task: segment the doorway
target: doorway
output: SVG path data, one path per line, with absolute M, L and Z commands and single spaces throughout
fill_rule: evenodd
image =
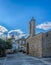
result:
M 29 43 L 27 43 L 27 54 L 29 54 Z

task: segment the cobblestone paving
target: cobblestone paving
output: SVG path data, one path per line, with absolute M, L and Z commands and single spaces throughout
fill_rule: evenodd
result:
M 0 58 L 0 65 L 51 65 L 51 62 L 48 62 L 42 59 L 37 59 L 39 58 L 32 57 L 22 53 L 19 53 L 15 54 L 10 54 L 6 56 L 8 57 Z

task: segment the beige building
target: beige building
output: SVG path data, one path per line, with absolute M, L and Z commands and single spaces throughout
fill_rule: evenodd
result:
M 50 57 L 51 55 L 51 31 L 49 31 L 45 33 L 43 33 L 35 34 L 35 19 L 32 18 L 29 25 L 30 25 L 29 28 L 30 31 L 28 32 L 30 32 L 29 35 L 26 40 L 27 46 L 27 54 L 37 57 Z
M 19 50 L 24 50 L 26 53 L 26 39 L 23 37 L 17 40 L 16 41 L 16 42 L 19 46 Z

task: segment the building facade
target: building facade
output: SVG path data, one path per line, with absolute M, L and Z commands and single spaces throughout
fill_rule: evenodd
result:
M 35 19 L 32 18 L 30 22 L 30 28 L 29 26 L 30 33 L 26 40 L 27 48 L 27 54 L 37 57 L 50 57 L 51 55 L 51 51 L 50 53 L 51 47 L 51 31 L 49 31 L 45 33 L 43 33 L 35 34 L 35 26 L 36 28 L 35 23 Z
M 22 50 L 24 50 L 26 53 L 26 39 L 23 37 L 21 38 L 17 40 L 16 39 L 16 43 L 17 43 L 19 47 L 19 51 Z

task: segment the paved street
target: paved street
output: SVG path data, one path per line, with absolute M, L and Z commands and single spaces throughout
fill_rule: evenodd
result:
M 39 59 L 34 57 L 32 57 L 22 53 L 17 53 L 17 54 L 9 54 L 9 55 L 7 55 L 7 57 L 0 58 L 0 65 L 51 65 L 51 59 L 50 59 L 50 62 L 48 61 L 49 59 L 47 60 L 47 58 L 46 59 Z M 46 60 L 47 60 L 47 61 Z

